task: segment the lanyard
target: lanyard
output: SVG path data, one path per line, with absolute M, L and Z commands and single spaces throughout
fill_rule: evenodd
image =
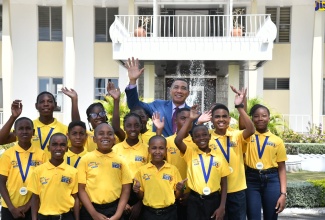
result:
M 78 158 L 75 163 L 74 166 L 74 168 L 77 168 L 79 162 L 81 158 L 82 157 L 78 157 Z M 67 164 L 70 165 L 70 157 L 67 157 Z
M 260 145 L 258 135 L 255 135 L 256 137 L 257 148 L 259 157 L 259 159 L 261 159 L 263 155 L 267 142 L 269 137 L 267 135 L 266 137 L 263 144 L 261 151 L 260 149 Z
M 213 162 L 213 156 L 210 156 L 210 161 L 208 169 L 208 170 L 207 174 L 205 169 L 204 162 L 202 155 L 203 154 L 199 154 L 201 165 L 201 166 L 203 173 L 204 178 L 206 183 L 208 182 L 210 175 Z
M 224 156 L 228 163 L 229 163 L 230 159 L 230 140 L 228 135 L 227 138 L 227 151 L 226 153 L 222 146 L 219 140 L 217 138 L 216 141 Z
M 43 144 L 42 143 L 41 131 L 40 127 L 36 128 L 38 129 L 38 134 L 40 141 L 41 149 L 44 150 L 46 146 L 48 141 L 49 141 L 49 137 L 50 138 L 52 133 L 54 129 L 55 128 L 51 128 Z
M 27 177 L 29 170 L 29 169 L 31 165 L 32 157 L 32 153 L 30 153 L 28 160 L 28 162 L 26 168 L 25 175 L 22 168 L 22 166 L 21 161 L 19 155 L 19 154 L 16 150 L 16 156 L 17 160 L 20 173 L 21 177 L 22 177 L 23 183 L 24 183 Z

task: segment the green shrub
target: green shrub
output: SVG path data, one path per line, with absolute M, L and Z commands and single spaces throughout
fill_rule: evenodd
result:
M 304 208 L 321 207 L 325 198 L 324 199 L 324 194 L 322 194 L 322 189 L 321 187 L 308 182 L 289 182 L 287 186 L 287 191 L 288 195 L 287 200 L 286 207 L 300 207 Z
M 316 187 L 322 188 L 321 189 L 321 197 L 320 204 L 323 208 L 325 205 L 325 179 L 320 179 L 322 180 L 309 180 L 307 181 L 311 183 Z
M 325 144 L 315 143 L 285 143 L 287 154 L 293 155 L 304 154 L 325 154 Z

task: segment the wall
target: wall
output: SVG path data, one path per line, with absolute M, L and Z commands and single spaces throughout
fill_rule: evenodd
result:
M 63 63 L 63 42 L 38 41 L 37 44 L 37 60 L 38 76 L 41 77 L 63 77 L 64 68 Z

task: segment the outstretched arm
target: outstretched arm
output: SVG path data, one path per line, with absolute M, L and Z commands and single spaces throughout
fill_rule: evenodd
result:
M 113 114 L 112 121 L 112 126 L 117 137 L 118 137 L 120 141 L 123 141 L 125 138 L 125 132 L 121 129 L 120 124 L 119 106 L 120 100 L 120 94 L 121 96 L 120 90 L 119 88 L 115 88 L 115 87 L 114 83 L 110 82 L 108 82 L 107 87 L 107 91 L 109 95 L 113 98 L 114 102 Z
M 61 90 L 64 94 L 71 98 L 71 102 L 72 106 L 71 111 L 71 121 L 80 121 L 80 115 L 78 107 L 78 95 L 76 91 L 72 89 L 70 89 L 70 90 L 65 87 L 64 86 Z
M 21 115 L 23 106 L 21 102 L 21 100 L 14 100 L 11 106 L 11 115 L 7 122 L 5 123 L 0 131 L 0 144 L 6 144 L 17 141 L 16 140 L 16 137 L 14 133 L 10 132 L 11 129 L 16 119 Z
M 198 118 L 200 114 L 199 115 L 198 105 L 195 105 L 191 107 L 190 112 L 190 116 L 185 122 L 181 129 L 177 133 L 177 135 L 174 142 L 175 142 L 175 144 L 182 154 L 184 154 L 186 151 L 187 147 L 183 140 L 188 134 L 188 130 L 194 120 Z
M 243 107 L 238 107 L 237 109 L 239 113 L 244 126 L 245 126 L 245 129 L 243 131 L 243 138 L 246 139 L 255 133 L 255 128 L 252 121 L 251 120 Z M 237 105 L 239 105 L 243 103 L 246 96 L 247 89 L 237 90 L 232 86 L 231 85 L 232 90 L 236 93 L 234 104 Z

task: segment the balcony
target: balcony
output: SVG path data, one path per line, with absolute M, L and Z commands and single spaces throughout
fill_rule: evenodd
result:
M 115 20 L 109 31 L 113 46 L 113 59 L 118 60 L 124 60 L 131 56 L 137 57 L 142 60 L 211 60 L 244 61 L 254 61 L 258 62 L 272 59 L 273 42 L 276 37 L 276 27 L 271 20 L 270 15 L 255 15 L 254 14 L 237 16 L 227 15 L 160 15 L 156 16 L 148 15 L 144 16 L 134 15 L 116 15 Z M 146 33 L 140 37 L 137 31 L 139 20 Z M 233 28 L 234 18 L 242 29 L 238 34 Z

